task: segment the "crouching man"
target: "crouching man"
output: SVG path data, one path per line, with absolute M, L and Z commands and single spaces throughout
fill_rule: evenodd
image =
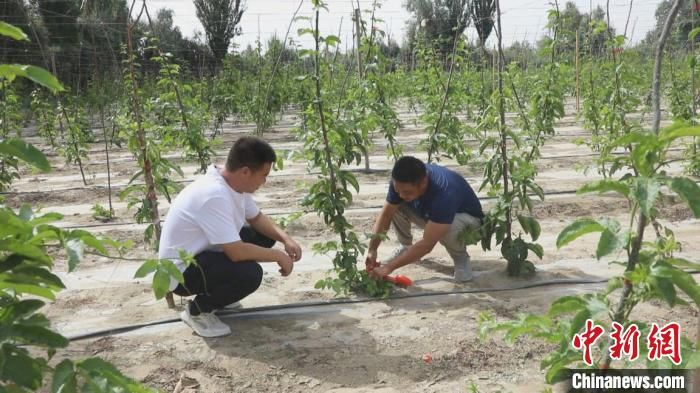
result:
M 464 178 L 456 172 L 438 165 L 426 164 L 414 157 L 405 156 L 398 159 L 393 168 L 386 201 L 375 222 L 373 230 L 374 235 L 386 233 L 393 222 L 400 247 L 394 251 L 385 264 L 370 270 L 370 274 L 376 278 L 380 278 L 407 264 L 417 261 L 430 252 L 438 242 L 444 246 L 454 262 L 454 280 L 461 282 L 472 280 L 472 274 L 469 255 L 466 249 L 466 244 L 458 238 L 463 229 L 478 229 L 484 216 L 480 202 L 472 189 Z M 374 236 L 369 244 L 367 254 L 367 263 L 374 266 L 377 261 L 377 250 L 381 241 L 381 236 Z M 413 243 L 411 223 L 423 229 L 423 235 L 421 239 Z
M 276 156 L 271 146 L 261 139 L 252 137 L 239 138 L 230 150 L 224 167 L 210 166 L 205 175 L 183 189 L 173 201 L 164 223 L 160 240 L 159 259 L 172 259 L 184 275 L 184 285 L 173 280 L 170 289 L 176 294 L 183 296 L 195 296 L 181 314 L 181 319 L 199 335 L 205 337 L 215 337 L 230 334 L 232 330 L 215 315 L 214 311 L 241 300 L 257 290 L 262 280 L 263 271 L 258 262 L 277 262 L 281 276 L 288 276 L 293 271 L 293 264 L 301 258 L 301 248 L 289 235 L 258 209 L 251 195 L 265 183 Z M 186 268 L 183 262 L 178 259 L 180 249 L 195 256 L 196 263 Z M 284 244 L 284 251 L 271 248 L 276 240 Z

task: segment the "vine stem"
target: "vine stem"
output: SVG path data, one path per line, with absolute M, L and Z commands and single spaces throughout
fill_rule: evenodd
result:
M 428 140 L 432 141 L 434 137 L 438 133 L 439 127 L 443 117 L 444 111 L 447 101 L 449 97 L 449 91 L 451 84 L 453 73 L 455 60 L 455 56 L 458 38 L 460 34 L 459 32 L 460 30 L 458 24 L 453 43 L 449 72 L 448 73 L 448 79 L 445 88 L 445 94 L 444 94 L 439 113 L 433 132 L 430 136 Z M 433 146 L 431 142 L 428 154 L 428 163 L 430 163 L 432 159 L 433 151 Z
M 503 91 L 503 62 L 499 60 L 503 57 L 501 15 L 500 0 L 496 0 L 497 26 L 498 34 L 497 34 L 499 58 L 498 65 L 498 84 L 499 98 L 498 102 L 500 137 L 501 135 L 500 148 L 502 160 L 503 184 L 503 195 L 507 198 L 509 192 L 509 163 L 507 151 L 507 140 L 505 114 L 505 99 Z M 510 206 L 506 210 L 506 239 L 509 243 L 512 239 L 512 212 Z
M 660 122 L 660 73 L 664 47 L 669 34 L 670 28 L 674 21 L 683 0 L 675 0 L 668 17 L 665 22 L 662 32 L 658 41 L 654 59 L 655 65 L 652 87 L 652 101 L 653 105 L 654 119 L 652 131 L 658 135 Z M 640 208 L 637 220 L 637 224 L 636 235 L 632 242 L 627 265 L 626 272 L 630 272 L 634 271 L 639 258 L 645 229 L 648 223 L 648 218 Z M 613 316 L 613 321 L 623 324 L 627 318 L 633 306 L 630 302 L 630 298 L 633 292 L 633 288 L 632 283 L 628 280 L 624 280 L 624 284 L 623 291 L 616 310 Z M 604 364 L 607 369 L 612 360 L 610 356 L 610 352 L 606 351 L 604 357 Z M 612 337 L 609 345 L 613 344 Z
M 152 223 L 154 227 L 156 239 L 159 239 L 161 231 L 160 218 L 154 180 L 152 173 L 152 164 L 148 154 L 148 149 L 143 124 L 142 115 L 140 110 L 141 106 L 139 98 L 138 86 L 134 64 L 134 54 L 132 40 L 132 31 L 144 11 L 144 7 L 142 7 L 140 14 L 127 28 L 127 41 L 129 76 L 132 89 L 132 101 L 134 114 L 137 125 L 137 141 L 141 156 L 143 160 L 143 169 L 144 179 L 147 188 L 146 199 L 149 200 Z M 131 16 L 136 0 L 133 0 L 129 12 L 129 18 Z
M 323 106 L 321 92 L 320 70 L 319 23 L 319 9 L 315 10 L 315 27 L 314 31 L 315 49 L 315 55 L 314 76 L 316 92 L 315 102 L 319 113 L 321 129 L 324 143 L 324 151 L 330 179 L 330 185 L 332 198 L 335 198 L 337 194 L 337 189 L 336 176 L 331 155 L 330 145 L 328 137 L 328 133 Z M 345 247 L 347 240 L 344 231 L 340 231 L 341 241 Z M 336 203 L 334 208 L 338 215 L 342 215 L 338 208 Z
M 669 13 L 666 19 L 659 39 L 655 50 L 654 67 L 652 85 L 652 110 L 653 114 L 652 131 L 657 135 L 659 131 L 661 118 L 660 99 L 660 84 L 663 53 L 670 31 L 672 25 L 684 1 L 685 0 L 675 0 Z

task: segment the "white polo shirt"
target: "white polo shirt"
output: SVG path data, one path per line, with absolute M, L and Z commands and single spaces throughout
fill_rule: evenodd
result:
M 159 249 L 159 259 L 167 258 L 173 260 L 180 271 L 185 271 L 185 264 L 178 259 L 179 254 L 178 250 L 183 250 L 194 255 L 207 250 L 222 250 L 220 245 L 240 241 L 239 233 L 247 220 L 256 217 L 260 211 L 249 193 L 238 193 L 228 185 L 216 166 L 212 165 L 207 168 L 206 174 L 184 188 L 173 201 L 168 212 L 162 228 Z M 175 289 L 177 283 L 173 278 L 170 284 L 170 291 Z

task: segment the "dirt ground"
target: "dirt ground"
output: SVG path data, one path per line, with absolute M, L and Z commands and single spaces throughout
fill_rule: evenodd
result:
M 508 278 L 498 251 L 484 251 L 478 246 L 469 247 L 476 276 L 472 283 L 460 284 L 451 281 L 452 267 L 447 253 L 440 245 L 423 261 L 400 270 L 415 281 L 414 287 L 396 290 L 396 296 L 471 289 L 488 290 L 478 293 L 428 296 L 337 305 L 287 308 L 230 314 L 223 320 L 231 325 L 233 335 L 214 339 L 201 339 L 179 320 L 127 332 L 72 342 L 57 358 L 99 356 L 114 362 L 127 374 L 150 385 L 172 393 L 178 383 L 189 392 L 464 392 L 473 384 L 482 392 L 539 392 L 546 387 L 539 363 L 554 347 L 539 340 L 522 338 L 509 347 L 497 333 L 479 340 L 479 314 L 490 311 L 499 321 L 517 317 L 521 313 L 542 313 L 559 296 L 601 290 L 602 284 L 544 286 L 510 291 L 498 290 L 555 279 L 610 277 L 620 272 L 619 267 L 594 258 L 597 237 L 587 236 L 560 250 L 555 247 L 556 236 L 569 222 L 580 217 L 613 217 L 626 222 L 627 202 L 611 196 L 576 196 L 573 192 L 586 181 L 598 178 L 595 169 L 582 172 L 595 161 L 589 149 L 574 143 L 586 135 L 568 107 L 569 115 L 559 122 L 556 135 L 543 146 L 537 180 L 547 194 L 546 201 L 536 203 L 534 213 L 542 225 L 543 260 L 536 260 L 537 272 L 532 278 Z M 142 244 L 144 225 L 135 224 L 131 213 L 117 196 L 136 169 L 129 151 L 116 148 L 111 152 L 112 193 L 117 219 L 106 224 L 93 218 L 90 209 L 96 202 L 107 207 L 106 164 L 101 142 L 93 145 L 86 167 L 89 186 L 83 186 L 77 167 L 66 164 L 35 137 L 28 140 L 43 147 L 55 170 L 49 174 L 25 173 L 6 196 L 6 204 L 16 207 L 24 202 L 66 215 L 60 226 L 87 229 L 121 240 L 133 239 L 137 246 L 126 256 L 135 260 L 153 255 Z M 59 259 L 56 264 L 67 287 L 44 311 L 59 331 L 70 336 L 129 325 L 177 318 L 179 310 L 169 310 L 164 301 L 155 301 L 147 281 L 132 278 L 141 262 L 88 256 L 75 273 L 66 273 L 65 261 Z M 335 299 L 331 292 L 314 289 L 314 283 L 325 276 L 331 265 L 330 257 L 311 253 L 311 245 L 333 235 L 316 214 L 305 214 L 287 229 L 306 251 L 291 277 L 280 277 L 274 264 L 264 264 L 265 275 L 261 289 L 241 302 L 247 308 Z M 372 173 L 356 172 L 361 189 L 347 215 L 358 233 L 369 232 L 386 193 L 390 165 L 381 136 L 377 136 L 371 158 Z M 277 218 L 301 209 L 299 203 L 316 174 L 308 172 L 305 162 L 286 162 L 283 171 L 274 172 L 255 198 L 263 211 Z M 679 256 L 698 261 L 700 226 L 682 202 L 668 198 L 662 208 L 662 222 L 672 227 L 683 246 Z M 698 317 L 696 309 L 680 306 L 672 310 L 658 302 L 638 308 L 638 316 L 650 322 L 679 321 L 685 336 L 694 340 Z M 414 124 L 415 114 L 403 110 L 399 140 L 406 152 L 426 158 L 416 147 L 426 131 Z M 291 112 L 265 136 L 279 152 L 301 148 L 289 132 L 297 119 Z M 227 126 L 215 160 L 222 164 L 232 140 L 253 131 L 252 124 Z M 475 189 L 481 182 L 481 164 L 461 166 L 445 158 L 440 162 L 462 173 Z M 196 164 L 181 162 L 178 152 L 169 156 L 181 165 L 187 176 L 181 180 L 184 185 L 195 179 Z M 380 256 L 387 255 L 397 242 L 390 240 L 381 245 Z M 160 211 L 164 218 L 169 204 L 161 198 Z M 485 210 L 493 201 L 480 193 Z M 682 167 L 673 165 L 668 172 L 680 173 Z M 422 361 L 424 353 L 432 356 L 432 363 Z

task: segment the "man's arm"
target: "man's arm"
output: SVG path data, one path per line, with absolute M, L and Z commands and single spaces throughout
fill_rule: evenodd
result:
M 287 253 L 294 261 L 298 261 L 301 257 L 302 253 L 300 246 L 281 228 L 262 212 L 261 212 L 253 218 L 248 220 L 248 223 L 258 232 L 283 244 Z
M 237 242 L 227 243 L 222 245 L 223 251 L 229 259 L 235 262 L 244 261 L 269 262 L 276 262 L 280 267 L 280 273 L 284 276 L 289 275 L 293 268 L 293 262 L 289 255 L 279 250 L 262 247 L 250 243 L 246 243 L 242 241 L 235 241 Z
M 392 219 L 399 206 L 398 204 L 392 204 L 385 201 L 384 205 L 376 219 L 373 229 L 373 235 L 374 235 L 370 241 L 367 252 L 367 257 L 375 262 L 377 250 L 382 240 L 381 237 L 386 234 L 390 227 Z
M 375 276 L 382 277 L 401 267 L 416 261 L 429 253 L 443 236 L 449 231 L 451 224 L 438 224 L 429 220 L 424 229 L 423 238 L 414 244 L 392 261 L 385 265 L 381 266 L 370 273 Z

